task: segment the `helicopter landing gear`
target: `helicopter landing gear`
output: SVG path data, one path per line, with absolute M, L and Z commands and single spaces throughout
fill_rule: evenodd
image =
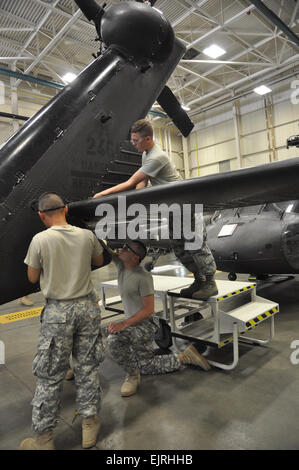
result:
M 237 277 L 236 273 L 231 272 L 231 273 L 228 274 L 228 278 L 230 281 L 234 281 L 238 278 Z

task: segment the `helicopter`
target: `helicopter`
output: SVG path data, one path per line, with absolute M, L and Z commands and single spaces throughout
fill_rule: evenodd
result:
M 267 279 L 269 275 L 286 274 L 299 274 L 299 200 L 293 200 L 280 202 L 273 202 L 244 207 L 231 208 L 223 211 L 216 211 L 208 220 L 207 228 L 209 245 L 213 253 L 218 269 L 228 273 L 228 279 L 233 281 L 237 279 L 237 273 L 249 273 L 259 279 Z M 286 148 L 294 146 L 299 147 L 299 136 L 295 135 L 288 138 L 286 142 Z
M 58 192 L 66 203 L 88 198 L 100 190 L 122 181 L 134 172 L 140 164 L 140 156 L 135 152 L 129 140 L 129 130 L 134 122 L 147 114 L 155 101 L 159 103 L 184 136 L 189 135 L 193 124 L 166 83 L 186 50 L 185 45 L 175 37 L 171 24 L 161 12 L 152 7 L 153 2 L 122 2 L 107 7 L 100 7 L 95 0 L 75 0 L 77 4 L 89 21 L 93 21 L 100 44 L 100 50 L 94 59 L 73 82 L 67 85 L 39 111 L 25 122 L 21 129 L 9 138 L 0 151 L 0 303 L 4 303 L 35 291 L 36 287 L 30 286 L 23 261 L 32 236 L 44 228 L 31 208 L 33 202 L 44 192 Z M 128 31 L 128 23 L 139 26 Z
M 164 15 L 146 2 L 122 2 L 104 9 L 93 0 L 75 0 L 89 21 L 94 22 L 101 45 L 99 53 L 77 78 L 62 90 L 36 114 L 26 121 L 22 128 L 9 139 L 0 151 L 0 305 L 38 290 L 38 286 L 30 284 L 27 277 L 24 259 L 32 237 L 45 228 L 34 211 L 34 203 L 43 192 L 58 192 L 69 207 L 69 223 L 94 230 L 102 216 L 97 209 L 105 204 L 117 208 L 119 200 L 117 195 L 103 196 L 100 201 L 91 198 L 95 193 L 128 179 L 140 165 L 140 155 L 133 150 L 129 140 L 130 128 L 135 121 L 146 116 L 156 99 L 185 138 L 189 135 L 194 125 L 166 84 L 172 72 L 187 49 L 174 35 L 171 25 Z M 147 207 L 151 204 L 203 204 L 205 209 L 211 211 L 299 199 L 299 162 L 297 158 L 250 168 L 170 183 L 122 193 L 128 206 L 137 203 Z M 157 251 L 170 249 L 169 242 L 149 239 L 146 243 L 156 246 Z M 140 25 L 128 33 L 127 23 Z
M 299 274 L 299 200 L 294 200 L 276 203 L 269 203 L 220 211 L 214 215 L 207 226 L 208 242 L 216 262 L 218 269 L 228 273 L 228 280 L 237 280 L 237 273 L 249 273 L 261 280 L 271 274 Z

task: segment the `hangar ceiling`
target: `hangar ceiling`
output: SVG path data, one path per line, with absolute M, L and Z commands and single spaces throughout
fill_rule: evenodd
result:
M 168 84 L 181 103 L 190 108 L 189 114 L 195 120 L 201 112 L 221 103 L 228 101 L 234 96 L 242 96 L 260 84 L 270 85 L 283 77 L 291 76 L 298 67 L 299 59 L 299 48 L 293 40 L 267 17 L 253 2 L 246 0 L 156 0 L 155 5 L 170 21 L 177 37 L 183 41 L 187 49 L 187 53 L 177 67 Z M 66 85 L 63 76 L 68 72 L 78 73 L 93 60 L 92 54 L 96 54 L 99 49 L 99 42 L 95 41 L 96 33 L 93 23 L 88 22 L 73 0 L 0 0 L 0 79 L 26 96 L 26 91 L 31 100 L 41 103 L 40 99 L 53 96 L 61 86 Z M 264 0 L 263 5 L 267 6 L 285 26 L 298 36 L 299 32 L 299 0 Z M 57 88 L 45 86 L 41 83 L 20 80 L 3 74 L 4 69 L 33 76 L 42 80 L 58 84 Z M 220 57 L 213 59 L 206 54 L 205 49 L 212 45 L 217 45 L 225 51 Z M 106 0 L 107 7 L 121 0 Z M 98 4 L 102 6 L 104 2 L 98 0 Z

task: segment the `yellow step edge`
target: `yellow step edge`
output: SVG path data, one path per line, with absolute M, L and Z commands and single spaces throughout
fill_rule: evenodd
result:
M 38 307 L 26 310 L 15 312 L 8 314 L 0 315 L 0 323 L 3 324 L 11 323 L 12 322 L 22 320 L 29 318 L 33 318 L 34 317 L 39 316 L 43 308 L 43 305 L 42 307 Z

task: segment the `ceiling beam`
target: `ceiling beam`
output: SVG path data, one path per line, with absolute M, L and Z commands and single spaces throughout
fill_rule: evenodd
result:
M 244 78 L 238 80 L 234 82 L 227 85 L 226 88 L 232 89 L 244 83 L 257 77 L 260 77 L 261 75 L 266 73 L 266 71 L 265 70 L 261 70 Z M 209 97 L 213 96 L 218 93 L 222 91 L 219 89 L 211 92 L 203 96 L 197 98 L 187 103 L 189 105 L 191 105 Z M 287 59 L 285 62 L 278 66 L 276 65 L 268 69 L 272 72 L 276 72 L 276 71 L 281 73 L 281 69 L 287 66 L 290 66 L 290 59 Z M 299 58 L 299 54 L 297 57 L 297 62 Z M 270 78 L 266 78 L 267 81 Z
M 187 49 L 189 49 L 205 39 L 210 36 L 221 30 L 230 24 L 254 9 L 254 5 L 250 5 L 250 6 L 246 8 L 232 17 L 225 21 L 223 24 L 219 25 L 195 40 L 190 43 L 187 47 Z
M 265 38 L 259 41 L 252 46 L 247 50 L 244 50 L 239 53 L 235 54 L 230 60 L 236 60 L 255 49 L 256 48 L 260 47 L 266 44 L 270 41 L 277 37 L 280 37 L 282 34 L 282 32 L 278 32 L 277 34 L 270 37 Z M 216 65 L 216 66 L 206 72 L 202 74 L 205 78 L 206 77 L 211 74 L 218 71 L 221 67 L 224 67 L 221 65 Z M 185 86 L 193 85 L 192 84 L 198 80 L 194 79 L 187 82 L 183 85 Z M 215 94 L 219 92 L 219 90 L 215 90 L 211 93 Z M 248 76 L 248 79 L 250 79 L 250 76 Z M 200 97 L 201 100 L 204 97 Z M 178 91 L 180 90 L 175 90 Z
M 73 23 L 75 23 L 82 13 L 80 9 L 78 9 L 72 17 L 55 36 L 47 45 L 43 50 L 35 59 L 30 65 L 23 73 L 28 74 L 40 61 L 54 46 L 57 42 L 68 30 Z
M 0 61 L 10 61 L 27 60 L 32 60 L 32 57 L 27 56 L 21 57 L 23 56 L 15 56 L 11 57 L 0 57 Z
M 291 41 L 295 43 L 298 48 L 299 46 L 299 38 L 279 17 L 260 0 L 250 0 L 250 1 L 269 21 L 280 29 Z
M 32 41 L 37 35 L 38 34 L 40 29 L 47 20 L 51 14 L 51 12 L 52 11 L 48 10 L 38 23 L 36 26 L 35 30 L 29 36 L 22 47 L 18 53 L 20 55 L 24 52 L 25 52 L 27 48 Z M 54 6 L 59 3 L 59 0 L 55 0 L 54 2 Z M 16 65 L 16 63 L 15 63 L 12 65 Z M 16 82 L 16 86 L 17 88 L 17 84 Z
M 221 60 L 217 60 L 193 59 L 189 60 L 183 59 L 179 62 L 182 63 L 191 63 L 189 64 L 195 63 L 193 64 L 199 63 L 216 64 L 220 64 L 227 65 L 225 64 L 234 65 L 248 65 L 267 66 L 273 66 L 273 63 L 257 62 L 249 62 L 251 61 L 243 62 L 237 61 Z

